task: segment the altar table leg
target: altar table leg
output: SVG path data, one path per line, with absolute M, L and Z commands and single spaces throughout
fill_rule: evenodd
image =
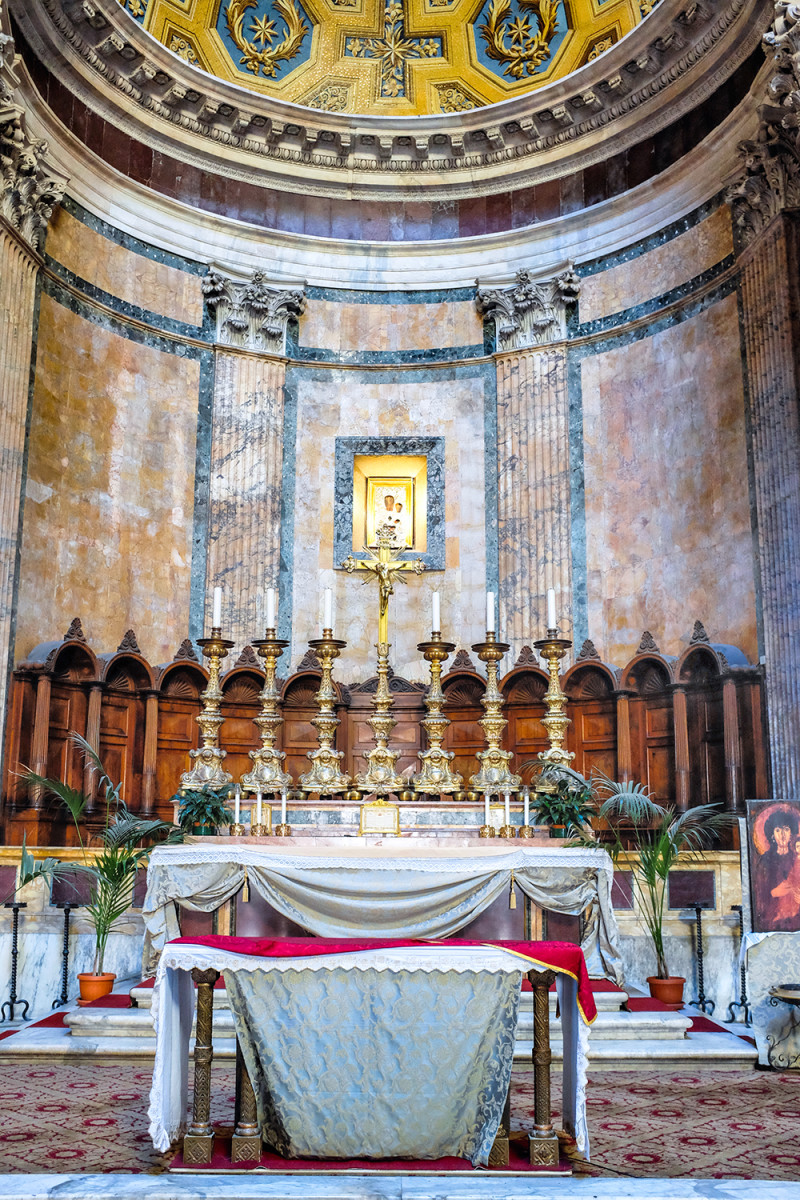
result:
M 210 1118 L 211 1067 L 213 1054 L 213 990 L 220 973 L 213 969 L 203 970 L 194 967 L 191 973 L 197 989 L 196 1038 L 194 1056 L 195 1069 L 194 1078 L 192 1121 L 183 1143 L 183 1158 L 185 1164 L 208 1164 L 213 1157 L 214 1133 Z
M 231 1159 L 232 1163 L 252 1161 L 259 1162 L 261 1157 L 261 1136 L 258 1122 L 255 1092 L 237 1038 L 236 1055 L 236 1095 L 235 1126 L 232 1142 Z
M 527 976 L 533 987 L 534 1021 L 533 1057 L 534 1077 L 534 1132 L 529 1135 L 530 1164 L 540 1166 L 557 1166 L 559 1161 L 559 1150 L 558 1139 L 551 1121 L 550 1067 L 551 1059 L 549 1024 L 549 990 L 555 979 L 555 972 L 546 970 L 541 972 L 530 971 Z

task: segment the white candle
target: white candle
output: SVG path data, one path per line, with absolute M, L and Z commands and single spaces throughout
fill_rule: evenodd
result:
M 285 788 L 281 791 L 281 824 L 286 824 L 287 820 L 287 792 Z
M 440 603 L 440 597 L 438 591 L 432 592 L 432 632 L 441 632 Z
M 555 600 L 555 590 L 552 588 L 547 588 L 547 629 L 557 629 L 557 622 Z
M 234 806 L 234 819 L 236 824 L 240 824 L 240 787 L 238 782 L 235 787 Z
M 328 588 L 324 592 L 324 612 L 323 629 L 332 629 L 332 590 Z
M 530 795 L 528 787 L 526 786 L 523 791 L 524 817 L 524 825 L 529 826 L 530 800 Z
M 495 594 L 492 592 L 487 592 L 486 597 L 486 628 L 487 632 L 495 632 Z
M 262 823 L 262 794 L 259 788 L 256 795 L 256 824 L 260 826 Z
M 213 591 L 213 603 L 212 628 L 220 628 L 221 624 L 222 594 L 222 587 L 215 587 Z
M 271 630 L 276 627 L 276 596 L 275 589 L 271 587 L 267 589 L 267 615 L 266 622 L 267 628 Z
M 490 823 L 490 798 L 488 793 L 485 793 L 484 802 L 485 800 L 485 824 L 488 826 Z
M 505 823 L 507 826 L 510 825 L 510 793 L 506 791 L 504 800 L 505 806 Z

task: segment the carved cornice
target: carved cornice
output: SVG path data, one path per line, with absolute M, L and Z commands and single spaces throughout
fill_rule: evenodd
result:
M 484 321 L 493 323 L 497 334 L 497 348 L 502 351 L 519 350 L 543 346 L 566 339 L 567 307 L 575 303 L 580 292 L 580 280 L 571 266 L 555 279 L 535 282 L 527 270 L 517 272 L 515 285 L 508 288 L 482 290 L 477 283 L 476 306 Z
M 767 54 L 772 57 L 776 73 L 767 84 L 765 102 L 759 106 L 759 130 L 755 140 L 740 143 L 739 150 L 744 166 L 744 173 L 728 190 L 727 197 L 732 209 L 734 223 L 741 243 L 746 246 L 756 238 L 779 212 L 800 207 L 800 93 L 800 5 L 778 0 L 774 8 L 774 20 L 762 43 Z
M 415 118 L 413 138 L 402 118 L 323 112 L 258 96 L 209 75 L 172 54 L 147 35 L 116 0 L 11 0 L 14 13 L 37 54 L 51 71 L 121 129 L 162 150 L 206 170 L 212 158 L 227 175 L 285 189 L 295 187 L 298 167 L 303 169 L 305 192 L 328 196 L 344 185 L 350 198 L 402 194 L 410 176 L 432 196 L 496 191 L 498 179 L 517 186 L 574 171 L 608 158 L 686 114 L 715 91 L 754 50 L 763 27 L 764 0 L 661 0 L 649 17 L 621 42 L 570 76 L 523 96 L 472 111 Z
M 256 271 L 249 282 L 238 283 L 211 268 L 201 284 L 207 306 L 216 315 L 216 339 L 220 344 L 235 346 L 246 349 L 284 354 L 286 350 L 286 336 L 289 319 L 298 317 L 303 313 L 305 305 L 304 291 L 298 290 L 277 289 L 269 286 L 262 272 Z
M 134 629 L 129 629 L 125 633 L 121 642 L 117 648 L 117 653 L 131 653 L 141 656 L 141 650 L 138 644 Z
M 67 180 L 56 177 L 47 161 L 48 142 L 30 137 L 26 130 L 25 110 L 18 95 L 19 81 L 14 70 L 17 60 L 15 43 L 7 29 L 7 14 L 0 0 L 0 214 L 35 252 L 42 251 L 47 226 L 54 209 L 63 196 Z

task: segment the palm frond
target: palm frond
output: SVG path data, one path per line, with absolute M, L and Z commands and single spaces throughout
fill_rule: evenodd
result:
M 144 818 L 133 815 L 125 808 L 109 825 L 103 832 L 102 837 L 104 845 L 111 848 L 122 847 L 132 848 L 141 840 L 155 838 L 158 834 L 171 832 L 171 827 L 164 822 L 156 818 Z
M 105 798 L 107 805 L 111 803 L 118 804 L 123 803 L 120 793 L 121 783 L 114 784 L 106 772 L 103 764 L 97 752 L 85 738 L 76 731 L 72 731 L 69 738 L 83 756 L 85 761 L 89 766 L 91 775 L 105 790 Z
M 598 816 L 612 822 L 615 817 L 637 824 L 649 823 L 659 820 L 665 810 L 653 797 L 649 789 L 644 785 L 630 780 L 622 781 L 613 780 L 596 767 L 592 773 L 591 781 L 594 789 L 600 796 L 604 796 L 598 810 Z
M 49 793 L 57 798 L 67 810 L 72 819 L 77 823 L 82 819 L 89 799 L 85 793 L 71 787 L 64 782 L 59 780 L 42 776 L 27 768 L 19 776 L 27 786 L 41 786 Z

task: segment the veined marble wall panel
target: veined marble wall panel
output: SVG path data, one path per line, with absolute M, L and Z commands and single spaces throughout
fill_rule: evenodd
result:
M 683 649 L 695 619 L 703 619 L 713 640 L 738 645 L 752 662 L 758 660 L 755 591 L 740 341 L 736 295 L 730 295 L 684 322 L 585 359 L 582 366 L 588 613 L 588 636 L 601 648 L 606 661 L 623 663 L 633 655 L 643 629 L 651 629 L 664 653 L 677 653 Z
M 335 634 L 349 643 L 337 665 L 337 676 L 345 681 L 360 681 L 374 674 L 378 613 L 377 588 L 373 582 L 362 587 L 363 573 L 348 574 L 334 568 L 334 453 L 336 436 L 402 437 L 432 435 L 445 437 L 446 572 L 408 573 L 409 585 L 396 584 L 389 611 L 392 666 L 396 671 L 411 679 L 427 679 L 427 667 L 415 647 L 430 634 L 432 590 L 441 590 L 442 632 L 447 639 L 468 646 L 484 637 L 486 571 L 485 380 L 479 372 L 444 370 L 370 372 L 296 368 L 297 426 L 294 508 L 292 666 L 306 653 L 308 639 L 320 636 L 322 588 L 333 588 Z
M 722 205 L 703 221 L 661 245 L 617 264 L 609 269 L 583 278 L 580 299 L 580 319 L 584 323 L 627 310 L 654 297 L 661 295 L 698 276 L 718 263 L 733 252 L 732 229 L 729 207 Z
M 476 310 L 474 300 L 444 300 L 434 303 L 381 304 L 337 302 L 309 297 L 300 327 L 301 345 L 335 351 L 413 351 L 444 347 L 456 347 L 479 344 L 483 342 L 483 323 Z
M 37 643 L 68 627 L 71 618 L 79 614 L 92 644 L 114 650 L 126 628 L 134 627 L 144 655 L 153 663 L 169 658 L 188 630 L 199 371 L 199 363 L 132 340 L 88 320 L 43 293 L 41 303 L 23 531 L 15 658 L 23 659 Z
M 80 279 L 118 298 L 164 316 L 200 327 L 203 320 L 203 298 L 199 278 L 157 259 L 138 254 L 95 231 L 60 207 L 55 214 L 48 232 L 46 247 L 48 255 Z
M 37 266 L 33 258 L 11 237 L 0 230 L 0 731 L 4 729 L 7 674 L 10 668 L 15 564 L 19 530 L 22 478 L 29 390 L 29 377 Z
M 509 663 L 514 661 L 524 645 L 544 636 L 546 627 L 546 590 L 553 586 L 562 636 L 572 636 L 571 597 L 572 577 L 569 432 L 565 353 L 562 349 L 528 351 L 498 359 L 498 515 L 499 531 L 500 627 L 502 638 L 512 645 Z
M 245 645 L 264 636 L 267 587 L 278 586 L 279 573 L 285 365 L 282 361 L 241 354 L 218 353 L 216 360 L 210 482 L 207 596 L 215 585 L 224 588 L 224 622 L 225 635 L 235 640 L 234 654 Z

